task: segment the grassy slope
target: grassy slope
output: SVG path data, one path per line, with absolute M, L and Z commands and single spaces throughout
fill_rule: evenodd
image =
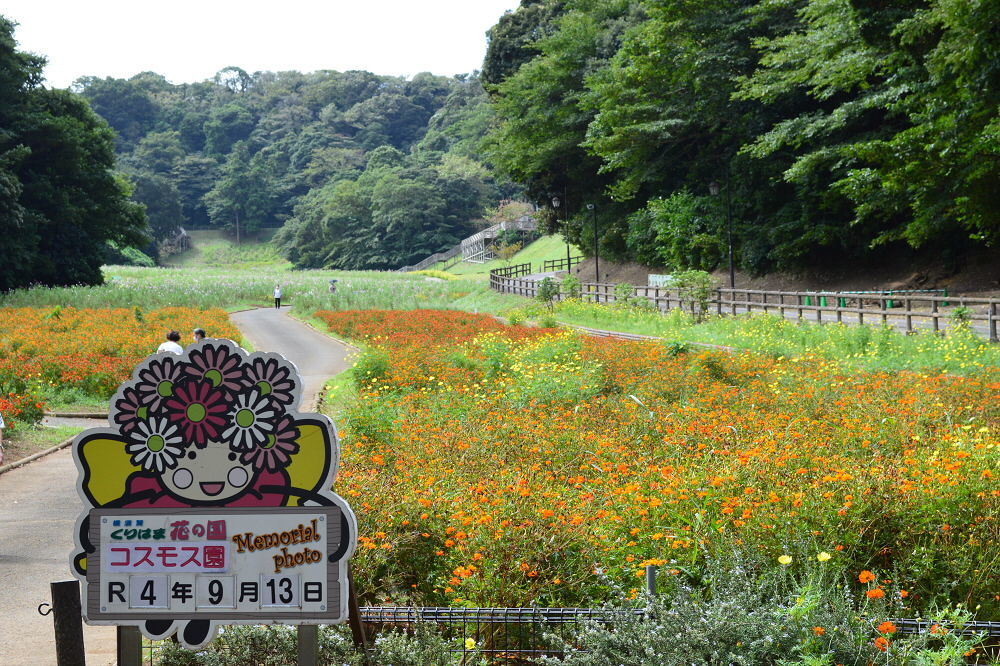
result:
M 543 260 L 563 259 L 566 255 L 566 244 L 560 235 L 553 235 L 542 237 L 527 246 L 512 258 L 508 264 L 533 263 L 533 270 L 541 272 Z M 489 270 L 502 267 L 508 263 L 498 259 L 481 264 L 461 262 L 448 268 L 448 272 L 466 277 L 488 279 Z M 571 246 L 571 250 L 573 257 L 579 255 L 579 250 Z M 437 264 L 431 268 L 440 269 L 444 264 Z
M 288 263 L 280 255 L 275 247 L 268 242 L 276 230 L 268 229 L 262 231 L 256 238 L 242 241 L 238 246 L 232 237 L 219 230 L 193 230 L 189 232 L 192 239 L 192 249 L 171 257 L 165 262 L 168 266 L 181 268 L 218 267 L 224 266 L 233 268 L 262 266 L 281 267 L 288 267 Z

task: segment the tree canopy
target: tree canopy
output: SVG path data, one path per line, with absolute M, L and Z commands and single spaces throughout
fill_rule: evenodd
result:
M 278 238 L 294 265 L 301 267 L 394 268 L 456 244 L 481 216 L 483 208 L 516 191 L 507 182 L 497 183 L 483 163 L 480 143 L 494 115 L 477 76 L 442 77 L 424 73 L 409 79 L 359 72 L 249 72 L 228 66 L 211 80 L 195 84 L 172 85 L 157 74 L 144 73 L 127 80 L 82 78 L 73 87 L 99 110 L 119 133 L 117 146 L 123 167 L 138 184 L 134 196 L 156 214 L 155 233 L 162 238 L 180 227 L 214 227 L 245 235 L 263 227 L 288 227 Z M 173 225 L 163 222 L 165 213 L 181 210 Z M 367 213 L 362 217 L 353 216 L 361 195 Z M 339 221 L 344 214 L 352 221 L 346 227 Z M 336 208 L 343 204 L 350 214 Z
M 17 51 L 13 23 L 0 16 L 0 235 L 3 239 L 3 260 L 0 264 L 0 291 L 36 283 L 50 285 L 95 284 L 104 281 L 100 268 L 109 240 L 119 247 L 139 247 L 149 243 L 144 208 L 130 200 L 131 184 L 115 171 L 114 133 L 83 99 L 65 90 L 49 90 L 40 85 L 44 58 Z
M 754 271 L 789 269 L 926 247 L 954 255 L 997 242 L 1000 231 L 996 197 L 1000 196 L 1000 58 L 1000 4 L 936 0 L 877 2 L 866 0 L 613 0 L 523 0 L 520 9 L 504 17 L 493 30 L 484 71 L 498 120 L 489 137 L 490 157 L 500 172 L 523 184 L 535 202 L 547 206 L 554 196 L 566 203 L 548 214 L 586 251 L 593 245 L 585 237 L 594 232 L 585 204 L 596 204 L 601 253 L 617 259 L 656 259 L 676 268 L 711 267 L 723 257 L 717 246 L 725 234 L 724 207 L 707 192 L 713 180 L 729 191 L 739 264 Z

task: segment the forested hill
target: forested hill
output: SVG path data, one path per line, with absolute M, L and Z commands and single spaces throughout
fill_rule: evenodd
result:
M 474 224 L 486 208 L 511 194 L 511 188 L 498 185 L 480 162 L 479 145 L 493 114 L 478 78 L 467 76 L 444 77 L 424 73 L 408 79 L 359 71 L 277 72 L 247 72 L 230 66 L 206 82 L 174 85 L 156 73 L 142 73 L 127 80 L 89 77 L 78 80 L 73 86 L 116 131 L 119 164 L 135 184 L 134 198 L 145 205 L 155 237 L 168 238 L 178 226 L 223 228 L 242 235 L 261 227 L 285 226 L 278 238 L 295 266 L 379 269 L 396 268 L 453 245 L 475 231 Z
M 602 257 L 675 267 L 711 268 L 726 262 L 730 219 L 737 264 L 754 272 L 802 268 L 854 259 L 854 263 L 876 263 L 887 254 L 908 255 L 920 247 L 952 263 L 973 252 L 1000 252 L 1000 1 L 927 0 L 522 0 L 520 9 L 501 18 L 493 29 L 481 77 L 495 104 L 499 127 L 491 137 L 493 165 L 521 184 L 537 204 L 560 198 L 561 207 L 547 211 L 585 251 L 593 247 L 596 228 Z

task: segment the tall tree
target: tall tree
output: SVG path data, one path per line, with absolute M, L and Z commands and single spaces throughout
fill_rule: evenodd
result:
M 0 224 L 12 232 L 5 235 L 5 246 L 9 242 L 15 262 L 5 260 L 0 268 L 0 290 L 35 282 L 55 285 L 100 283 L 103 279 L 100 269 L 106 241 L 113 241 L 120 246 L 144 246 L 149 239 L 141 206 L 128 200 L 128 182 L 114 173 L 114 135 L 107 123 L 94 114 L 85 100 L 67 91 L 44 89 L 40 84 L 43 59 L 19 53 L 15 47 L 12 22 L 0 16 L 0 162 L 0 190 L 10 206 L 0 217 Z

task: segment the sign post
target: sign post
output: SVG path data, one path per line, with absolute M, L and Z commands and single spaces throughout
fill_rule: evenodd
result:
M 185 648 L 201 648 L 213 638 L 220 624 L 335 624 L 347 621 L 349 590 L 348 563 L 356 545 L 356 520 L 348 504 L 331 490 L 340 457 L 336 429 L 326 416 L 296 412 L 302 385 L 293 364 L 275 353 L 247 353 L 229 340 L 203 340 L 180 355 L 161 353 L 147 358 L 113 397 L 109 421 L 114 427 L 86 430 L 75 439 L 73 449 L 79 472 L 78 490 L 87 507 L 77 521 L 76 546 L 70 565 L 83 584 L 83 614 L 87 623 L 137 627 L 150 640 L 174 635 Z

